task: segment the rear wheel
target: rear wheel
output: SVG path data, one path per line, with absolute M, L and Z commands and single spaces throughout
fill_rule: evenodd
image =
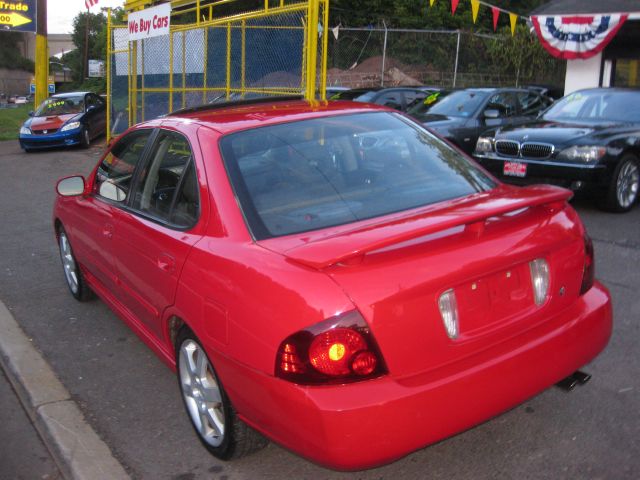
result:
M 638 160 L 634 155 L 628 154 L 623 156 L 615 169 L 604 200 L 603 206 L 606 210 L 614 212 L 626 212 L 630 210 L 637 199 L 640 186 L 640 168 Z
M 188 328 L 182 328 L 176 341 L 177 374 L 184 404 L 192 424 L 200 440 L 207 450 L 218 458 L 225 460 L 241 457 L 261 449 L 268 444 L 268 440 L 252 429 L 238 418 L 215 371 L 199 341 Z
M 58 239 L 60 254 L 66 282 L 69 289 L 74 298 L 79 301 L 86 301 L 93 298 L 93 293 L 87 284 L 74 256 L 69 240 L 63 227 L 60 227 Z

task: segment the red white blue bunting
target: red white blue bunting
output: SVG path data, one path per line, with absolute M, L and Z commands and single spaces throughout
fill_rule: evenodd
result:
M 601 51 L 611 41 L 627 18 L 627 14 L 608 14 L 604 15 L 580 16 L 532 16 L 531 18 L 539 39 L 546 50 L 556 57 L 563 59 L 584 59 L 592 57 Z

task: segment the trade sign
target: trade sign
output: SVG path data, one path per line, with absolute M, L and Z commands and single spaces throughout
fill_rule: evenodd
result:
M 165 3 L 152 8 L 145 9 L 137 12 L 133 12 L 128 15 L 128 23 L 129 41 L 142 40 L 147 38 L 169 34 L 170 28 L 170 23 L 171 7 L 170 3 Z
M 32 32 L 36 32 L 36 0 L 24 0 L 22 1 L 0 1 L 0 31 L 9 31 Z

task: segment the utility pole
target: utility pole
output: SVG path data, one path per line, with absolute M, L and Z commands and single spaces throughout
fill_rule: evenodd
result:
M 89 35 L 89 18 L 90 16 L 89 9 L 87 9 L 86 14 L 85 37 L 84 57 L 83 66 L 83 83 L 87 79 L 88 75 L 88 49 L 89 41 L 88 43 Z
M 37 13 L 36 36 L 35 61 L 35 83 L 36 87 L 35 98 L 35 105 L 37 106 L 49 97 L 48 88 L 48 66 L 49 68 L 48 55 L 47 28 L 47 4 L 46 0 L 37 0 Z

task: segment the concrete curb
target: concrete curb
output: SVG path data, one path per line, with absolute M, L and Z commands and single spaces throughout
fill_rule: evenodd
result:
M 79 480 L 111 479 L 116 480 L 130 478 L 122 466 L 113 456 L 110 450 L 88 423 L 67 390 L 58 379 L 51 368 L 24 333 L 4 304 L 0 301 L 0 363 L 28 414 L 65 478 Z

